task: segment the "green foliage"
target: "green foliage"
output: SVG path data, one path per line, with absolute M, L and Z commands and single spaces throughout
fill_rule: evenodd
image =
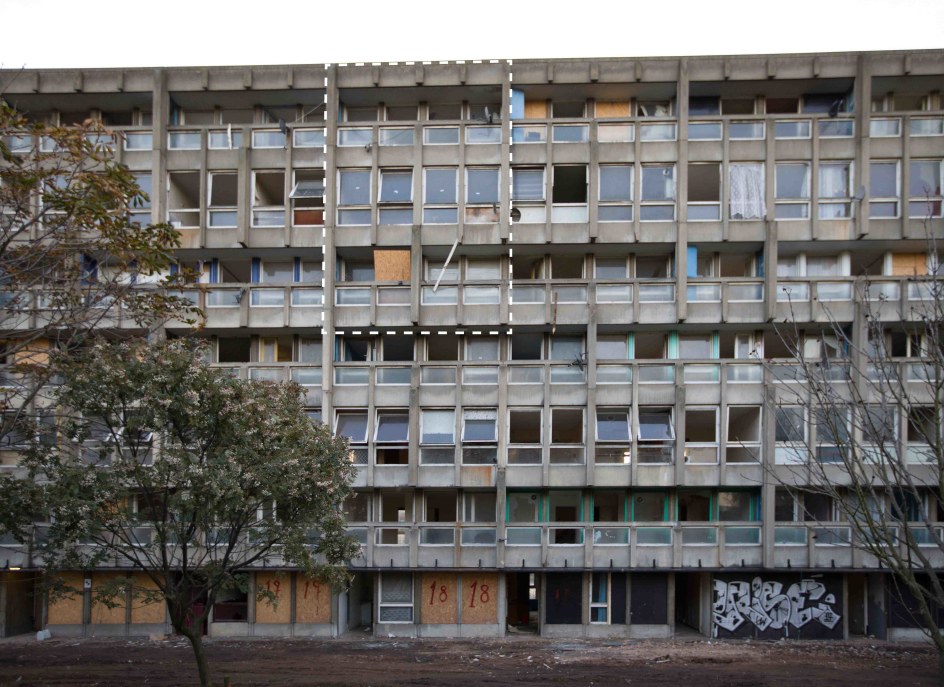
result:
M 348 581 L 347 563 L 360 551 L 356 542 L 346 534 L 341 507 L 354 474 L 345 440 L 305 415 L 300 386 L 238 380 L 203 364 L 201 346 L 186 339 L 153 344 L 96 342 L 80 353 L 53 360 L 65 380 L 55 393 L 61 409 L 70 409 L 60 428 L 60 443 L 53 447 L 35 443 L 23 460 L 31 476 L 43 482 L 44 508 L 52 521 L 40 553 L 47 570 L 90 569 L 105 562 L 141 571 L 150 576 L 167 599 L 173 625 L 181 632 L 194 597 L 206 597 L 206 614 L 221 591 L 241 587 L 242 572 L 273 558 L 340 586 Z

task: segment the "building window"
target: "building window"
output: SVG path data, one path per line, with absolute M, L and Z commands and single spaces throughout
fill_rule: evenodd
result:
M 423 409 L 421 416 L 421 444 L 432 444 L 451 445 L 455 443 L 455 410 L 431 410 Z
M 675 435 L 673 417 L 673 410 L 669 408 L 644 407 L 639 409 L 637 433 L 638 448 L 638 463 L 672 463 Z
M 721 184 L 720 164 L 710 164 L 698 163 L 688 165 L 688 201 L 687 205 L 688 219 L 692 221 L 716 221 L 721 219 L 720 212 Z
M 942 209 L 942 160 L 912 160 L 910 164 L 909 199 L 909 217 L 919 219 L 930 217 L 940 217 Z
M 675 201 L 676 197 L 675 170 L 674 165 L 644 165 L 641 170 L 641 197 L 640 220 L 645 221 L 673 221 L 675 217 Z
M 633 167 L 629 165 L 601 165 L 599 169 L 598 210 L 598 222 L 628 222 L 633 220 L 632 192 L 633 180 Z
M 596 415 L 596 441 L 601 442 L 617 442 L 628 443 L 630 439 L 630 417 L 629 410 L 625 408 L 598 408 Z
M 413 623 L 413 579 L 411 573 L 399 573 L 385 572 L 380 574 L 380 600 L 378 614 L 378 620 L 382 623 Z
M 766 216 L 764 172 L 764 165 L 760 163 L 736 163 L 729 165 L 728 171 L 729 189 L 729 215 L 732 220 L 739 220 L 762 219 Z
M 869 182 L 870 188 L 869 217 L 874 218 L 897 218 L 899 214 L 900 182 L 899 167 L 898 161 L 871 161 L 870 166 L 870 178 Z
M 808 163 L 780 163 L 776 165 L 775 190 L 775 219 L 809 219 L 810 182 L 810 168 Z
M 542 408 L 510 408 L 509 412 L 508 435 L 508 463 L 513 465 L 522 464 L 541 464 L 542 460 Z
M 582 464 L 584 460 L 584 412 L 582 408 L 552 408 L 551 413 L 551 435 L 550 464 Z
M 296 169 L 294 173 L 294 183 L 289 196 L 292 203 L 292 218 L 293 226 L 319 226 L 324 224 L 324 170 L 304 169 Z
M 818 211 L 820 219 L 846 219 L 851 217 L 851 162 L 829 162 L 819 164 L 819 198 Z
M 469 223 L 497 223 L 499 219 L 498 208 L 499 198 L 499 168 L 466 168 L 466 198 L 465 221 Z
M 610 620 L 610 601 L 611 597 L 610 588 L 610 573 L 605 573 L 593 572 L 591 578 L 590 616 L 589 621 L 592 624 L 609 624 Z
M 340 170 L 338 174 L 339 180 L 338 211 L 338 225 L 369 225 L 371 220 L 371 174 L 370 170 Z
M 554 165 L 552 180 L 552 222 L 587 222 L 587 165 Z
M 455 224 L 457 220 L 457 170 L 453 168 L 426 168 L 424 172 L 424 200 L 423 223 L 428 224 Z
M 474 410 L 463 410 L 462 441 L 468 443 L 493 442 L 497 442 L 497 415 L 495 410 L 485 409 L 478 409 Z

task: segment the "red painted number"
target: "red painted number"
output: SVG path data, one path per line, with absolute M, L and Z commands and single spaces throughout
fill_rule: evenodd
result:
M 441 603 L 445 603 L 448 599 L 447 587 L 442 584 L 439 588 L 438 598 Z M 436 596 L 436 587 L 437 589 L 436 581 L 434 581 L 430 586 L 430 596 L 429 605 L 433 606 Z
M 483 584 L 479 587 L 477 579 L 470 584 L 471 592 L 469 608 L 475 608 L 476 597 L 478 596 L 478 601 L 482 604 L 486 604 L 490 601 L 489 588 L 489 584 Z
M 275 580 L 273 581 L 267 581 L 266 583 L 267 591 L 273 592 L 275 596 L 278 596 L 280 592 L 280 580 Z

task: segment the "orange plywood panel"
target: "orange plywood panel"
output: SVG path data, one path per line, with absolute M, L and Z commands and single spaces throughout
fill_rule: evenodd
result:
M 81 624 L 83 620 L 83 582 L 84 576 L 80 573 L 61 573 L 61 577 L 64 585 L 71 590 L 71 597 L 61 597 L 49 603 L 47 617 L 49 625 L 66 624 Z
M 331 622 L 331 601 L 332 595 L 330 586 L 321 581 L 309 579 L 302 575 L 298 575 L 296 581 L 296 623 L 327 624 Z
M 499 579 L 497 573 L 463 573 L 461 577 L 462 591 L 462 599 L 461 622 L 465 624 L 492 624 L 498 622 L 498 601 Z
M 155 601 L 148 603 L 149 599 L 138 595 L 158 590 L 156 583 L 148 576 L 140 574 L 133 577 L 134 591 L 132 598 L 131 623 L 146 623 L 155 624 L 164 623 L 166 618 L 166 606 L 163 595 Z
M 421 608 L 420 619 L 423 624 L 454 624 L 458 622 L 456 593 L 458 581 L 457 573 L 443 572 L 424 573 L 422 577 L 422 585 L 418 600 Z
M 118 604 L 111 608 L 103 603 L 96 600 L 96 594 L 101 587 L 112 582 L 116 577 L 125 577 L 120 573 L 94 573 L 92 577 L 92 591 L 91 624 L 124 624 L 126 620 L 127 599 L 125 594 L 118 594 L 112 598 L 112 602 Z
M 291 623 L 290 590 L 291 580 L 290 575 L 266 572 L 256 574 L 256 586 L 258 590 L 266 590 L 275 595 L 277 601 L 275 604 L 267 598 L 257 598 L 256 605 L 256 623 Z

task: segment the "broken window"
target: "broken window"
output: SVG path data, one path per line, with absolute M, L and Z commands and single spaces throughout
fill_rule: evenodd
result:
M 426 338 L 427 361 L 459 361 L 459 351 L 460 337 L 453 335 L 439 334 L 437 335 L 431 335 Z
M 563 491 L 553 490 L 548 493 L 549 521 L 556 522 L 578 522 L 582 520 L 582 512 L 583 508 L 581 491 Z
M 718 462 L 718 437 L 717 408 L 685 408 L 685 458 L 687 463 L 696 464 L 714 464 Z
M 584 423 L 583 408 L 552 408 L 551 413 L 551 438 L 550 459 L 551 464 L 574 463 L 583 463 Z M 563 446 L 569 444 L 573 446 Z
M 423 222 L 427 224 L 453 224 L 457 222 L 457 170 L 453 168 L 425 168 L 424 173 L 424 201 Z
M 250 337 L 228 337 L 217 339 L 217 362 L 222 363 L 246 363 L 250 362 L 251 341 Z
M 148 225 L 151 221 L 151 212 L 153 195 L 152 180 L 152 175 L 149 173 L 135 173 L 134 178 L 140 190 L 141 195 L 137 196 L 133 201 L 129 209 L 129 218 L 130 222 L 136 222 L 142 225 Z
M 538 408 L 513 408 L 509 410 L 508 438 L 509 446 L 507 455 L 509 464 L 517 465 L 524 464 L 542 464 L 542 450 L 540 445 L 542 440 L 542 410 Z
M 634 357 L 637 359 L 664 359 L 666 356 L 667 335 L 662 332 L 636 332 L 634 335 Z
M 809 219 L 810 177 L 810 167 L 808 163 L 778 163 L 776 167 L 775 188 L 775 219 Z
M 382 353 L 381 360 L 385 361 L 410 362 L 414 362 L 414 350 L 413 337 L 410 335 L 381 335 Z
M 824 463 L 833 463 L 842 462 L 848 448 L 850 435 L 849 418 L 849 410 L 841 408 L 829 407 L 814 409 L 814 421 L 816 425 L 817 449 L 817 459 Z
M 425 494 L 425 522 L 457 522 L 457 493 L 454 489 L 445 491 L 427 491 Z
M 761 408 L 754 406 L 729 406 L 728 415 L 726 447 L 726 463 L 752 463 L 760 461 L 761 417 Z
M 299 341 L 299 353 L 298 358 L 299 362 L 321 364 L 322 360 L 323 348 L 321 339 L 307 338 L 301 338 Z
M 526 360 L 543 360 L 543 335 L 539 334 L 519 334 L 511 334 L 511 357 L 513 361 Z
M 195 171 L 169 172 L 168 177 L 168 222 L 176 228 L 192 228 L 200 226 L 200 173 Z
M 675 165 L 644 165 L 641 170 L 641 197 L 640 220 L 645 221 L 671 221 L 675 219 Z
M 809 492 L 803 494 L 803 511 L 804 521 L 809 522 L 829 522 L 834 520 L 835 503 L 831 495 Z
M 258 171 L 253 173 L 254 194 L 253 198 L 252 227 L 284 227 L 285 185 L 285 173 L 281 171 Z
M 719 98 L 716 96 L 689 96 L 689 116 L 711 116 L 720 114 Z
M 633 217 L 632 197 L 633 169 L 632 165 L 601 165 L 599 169 L 598 212 L 598 220 L 602 222 L 632 221 Z
M 290 197 L 292 201 L 293 226 L 318 226 L 324 224 L 324 172 L 320 170 L 299 169 L 294 171 L 294 182 Z
M 496 518 L 496 496 L 495 492 L 466 492 L 464 495 L 464 504 L 463 521 L 469 523 L 482 523 L 495 522 Z
M 368 259 L 343 259 L 339 261 L 342 267 L 341 272 L 342 281 L 373 281 L 375 274 L 373 261 Z
M 466 204 L 495 204 L 499 202 L 499 168 L 466 168 Z
M 551 269 L 551 277 L 554 279 L 583 279 L 584 256 L 580 255 L 552 255 L 550 259 Z
M 238 185 L 238 174 L 234 172 L 211 172 L 209 176 L 209 227 L 213 228 L 228 227 L 235 227 L 237 223 Z
M 712 512 L 712 501 L 710 492 L 692 492 L 680 491 L 677 496 L 677 514 L 679 522 L 706 522 L 714 520 Z
M 360 523 L 370 522 L 371 518 L 371 508 L 372 494 L 369 492 L 352 492 L 344 502 L 345 520 L 349 523 L 353 522 Z
M 552 336 L 550 342 L 550 360 L 566 361 L 583 360 L 584 354 L 583 337 L 577 336 Z
M 574 204 L 587 202 L 587 192 L 586 165 L 554 165 L 553 173 L 552 202 L 556 204 Z
M 787 487 L 775 487 L 775 521 L 780 522 L 794 522 L 798 521 L 798 516 L 794 494 Z
M 636 105 L 637 117 L 668 117 L 674 115 L 673 106 L 674 102 L 671 100 L 660 100 L 656 101 L 637 101 Z
M 485 258 L 483 259 L 468 259 L 466 263 L 466 279 L 470 281 L 501 280 L 501 260 L 498 258 Z
M 592 498 L 593 508 L 592 517 L 594 522 L 623 522 L 626 520 L 625 513 L 625 496 L 623 492 L 603 491 L 595 491 Z
M 712 163 L 708 164 L 701 163 L 697 164 L 689 163 L 688 168 L 688 219 L 693 221 L 706 220 L 716 221 L 721 219 L 720 214 L 720 202 L 721 186 L 720 165 Z

